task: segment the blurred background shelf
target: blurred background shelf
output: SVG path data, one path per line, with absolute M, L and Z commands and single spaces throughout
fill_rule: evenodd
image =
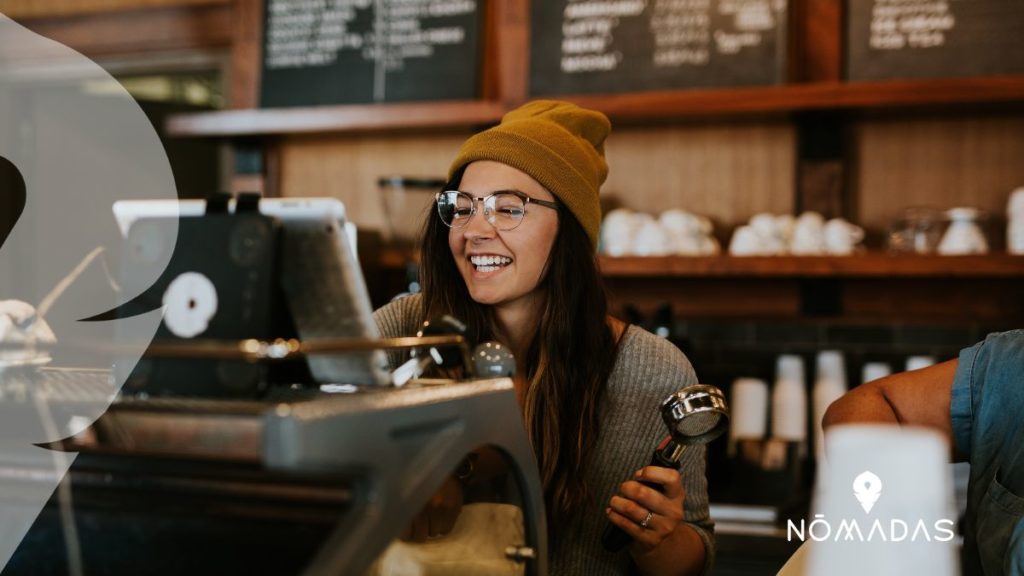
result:
M 660 257 L 600 257 L 601 269 L 605 277 L 640 278 L 690 278 L 700 277 L 719 278 L 732 277 L 867 278 L 1024 278 L 1024 256 L 993 254 L 973 256 L 908 255 L 892 255 L 884 253 L 867 253 L 853 256 L 768 256 L 746 257 L 721 256 L 701 257 L 668 256 Z
M 446 101 L 391 104 L 370 104 L 268 109 L 245 109 L 175 115 L 168 120 L 167 131 L 172 136 L 210 137 L 285 134 L 317 134 L 372 131 L 386 131 L 468 127 L 498 122 L 506 109 L 501 103 L 489 101 Z
M 765 87 L 653 91 L 617 94 L 569 95 L 560 97 L 584 106 L 602 110 L 614 121 L 625 122 L 798 112 L 809 110 L 865 109 L 1010 102 L 1024 102 L 1024 76 L 1002 76 L 853 83 L 837 82 L 795 84 Z M 360 132 L 378 130 L 460 128 L 494 123 L 520 102 L 506 104 L 496 101 L 475 100 L 392 104 L 373 104 L 291 108 L 247 109 L 176 115 L 169 119 L 167 127 L 169 135 L 185 137 L 219 137 L 288 134 Z
M 1024 76 L 1000 76 L 887 81 L 881 82 L 818 82 L 766 87 L 642 92 L 610 95 L 581 95 L 564 97 L 583 106 L 601 109 L 614 120 L 627 121 L 672 118 L 678 119 L 812 110 L 889 108 L 1024 101 Z

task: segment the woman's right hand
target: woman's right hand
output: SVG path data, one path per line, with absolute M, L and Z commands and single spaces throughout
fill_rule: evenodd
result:
M 453 476 L 449 476 L 441 487 L 413 519 L 412 524 L 399 536 L 403 541 L 423 542 L 430 538 L 437 538 L 450 533 L 460 513 L 463 502 L 463 492 L 462 483 Z

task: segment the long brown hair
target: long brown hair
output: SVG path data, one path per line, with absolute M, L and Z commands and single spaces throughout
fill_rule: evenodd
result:
M 563 204 L 559 203 L 557 233 L 540 286 L 546 293 L 544 306 L 525 360 L 527 389 L 523 409 L 524 422 L 537 458 L 544 489 L 549 525 L 556 525 L 570 518 L 585 504 L 593 504 L 591 495 L 584 481 L 584 472 L 590 466 L 595 442 L 601 427 L 601 412 L 608 378 L 614 366 L 618 344 L 607 318 L 607 298 L 591 244 L 584 229 Z M 448 241 L 449 230 L 433 209 L 424 224 L 421 252 L 421 278 L 426 318 L 450 313 L 467 324 L 467 340 L 477 342 L 493 339 L 495 335 L 493 309 L 473 301 L 455 263 Z M 458 170 L 446 190 L 457 190 L 464 170 Z

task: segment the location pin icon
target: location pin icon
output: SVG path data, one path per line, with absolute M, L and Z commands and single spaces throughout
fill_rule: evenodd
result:
M 878 476 L 869 471 L 865 471 L 856 477 L 853 483 L 853 488 L 854 494 L 857 499 L 866 513 L 869 513 L 881 495 L 882 487 L 882 481 Z

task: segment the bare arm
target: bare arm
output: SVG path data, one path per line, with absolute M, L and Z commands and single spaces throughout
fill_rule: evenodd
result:
M 824 429 L 837 424 L 857 423 L 893 423 L 922 426 L 938 430 L 953 444 L 950 408 L 953 382 L 958 364 L 958 360 L 952 360 L 915 371 L 900 373 L 864 384 L 852 390 L 833 403 L 827 410 L 822 422 Z

